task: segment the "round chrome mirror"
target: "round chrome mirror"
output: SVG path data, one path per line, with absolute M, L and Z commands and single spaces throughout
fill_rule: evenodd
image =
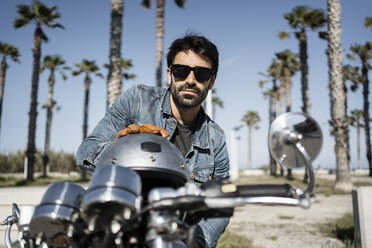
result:
M 296 145 L 299 143 L 307 154 L 308 158 L 312 161 L 316 158 L 320 151 L 322 146 L 322 133 L 320 128 L 316 121 L 307 115 L 295 112 L 290 112 L 278 116 L 272 123 L 270 128 L 268 140 L 270 152 L 271 154 L 278 163 L 287 167 L 288 168 L 297 168 L 306 166 L 306 162 Z

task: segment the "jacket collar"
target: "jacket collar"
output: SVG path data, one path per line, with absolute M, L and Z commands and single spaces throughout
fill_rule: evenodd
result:
M 162 97 L 161 104 L 161 112 L 170 115 L 172 115 L 170 99 L 170 87 L 168 87 L 164 92 Z

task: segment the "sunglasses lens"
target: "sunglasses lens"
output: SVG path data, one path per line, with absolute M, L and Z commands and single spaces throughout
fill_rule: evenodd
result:
M 180 65 L 173 65 L 172 68 L 172 72 L 176 80 L 182 80 L 186 79 L 189 74 L 191 70 L 191 68 L 186 66 Z
M 205 82 L 209 80 L 212 74 L 212 70 L 208 68 L 196 68 L 194 72 L 195 72 L 195 76 L 198 81 L 201 82 Z

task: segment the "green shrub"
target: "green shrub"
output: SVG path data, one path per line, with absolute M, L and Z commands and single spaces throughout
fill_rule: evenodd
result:
M 341 240 L 346 246 L 347 247 L 356 247 L 355 245 L 354 226 L 354 222 L 353 215 L 349 213 L 338 219 L 334 220 L 333 220 L 322 225 L 321 224 L 320 230 L 327 236 L 335 238 Z
M 77 170 L 76 164 L 75 162 L 74 155 L 70 153 L 66 153 L 61 151 L 59 152 L 51 151 L 49 159 L 50 171 L 53 172 L 70 173 L 68 172 Z M 24 168 L 25 153 L 22 151 L 18 151 L 15 153 L 10 153 L 6 155 L 0 153 L 0 173 L 19 173 L 23 172 Z M 35 155 L 36 158 L 35 163 L 35 172 L 41 172 L 43 167 L 42 153 L 38 150 Z

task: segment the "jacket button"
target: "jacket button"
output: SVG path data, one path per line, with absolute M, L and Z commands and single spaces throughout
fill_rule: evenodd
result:
M 195 179 L 195 175 L 193 173 L 191 176 L 190 174 L 190 179 L 194 180 Z

